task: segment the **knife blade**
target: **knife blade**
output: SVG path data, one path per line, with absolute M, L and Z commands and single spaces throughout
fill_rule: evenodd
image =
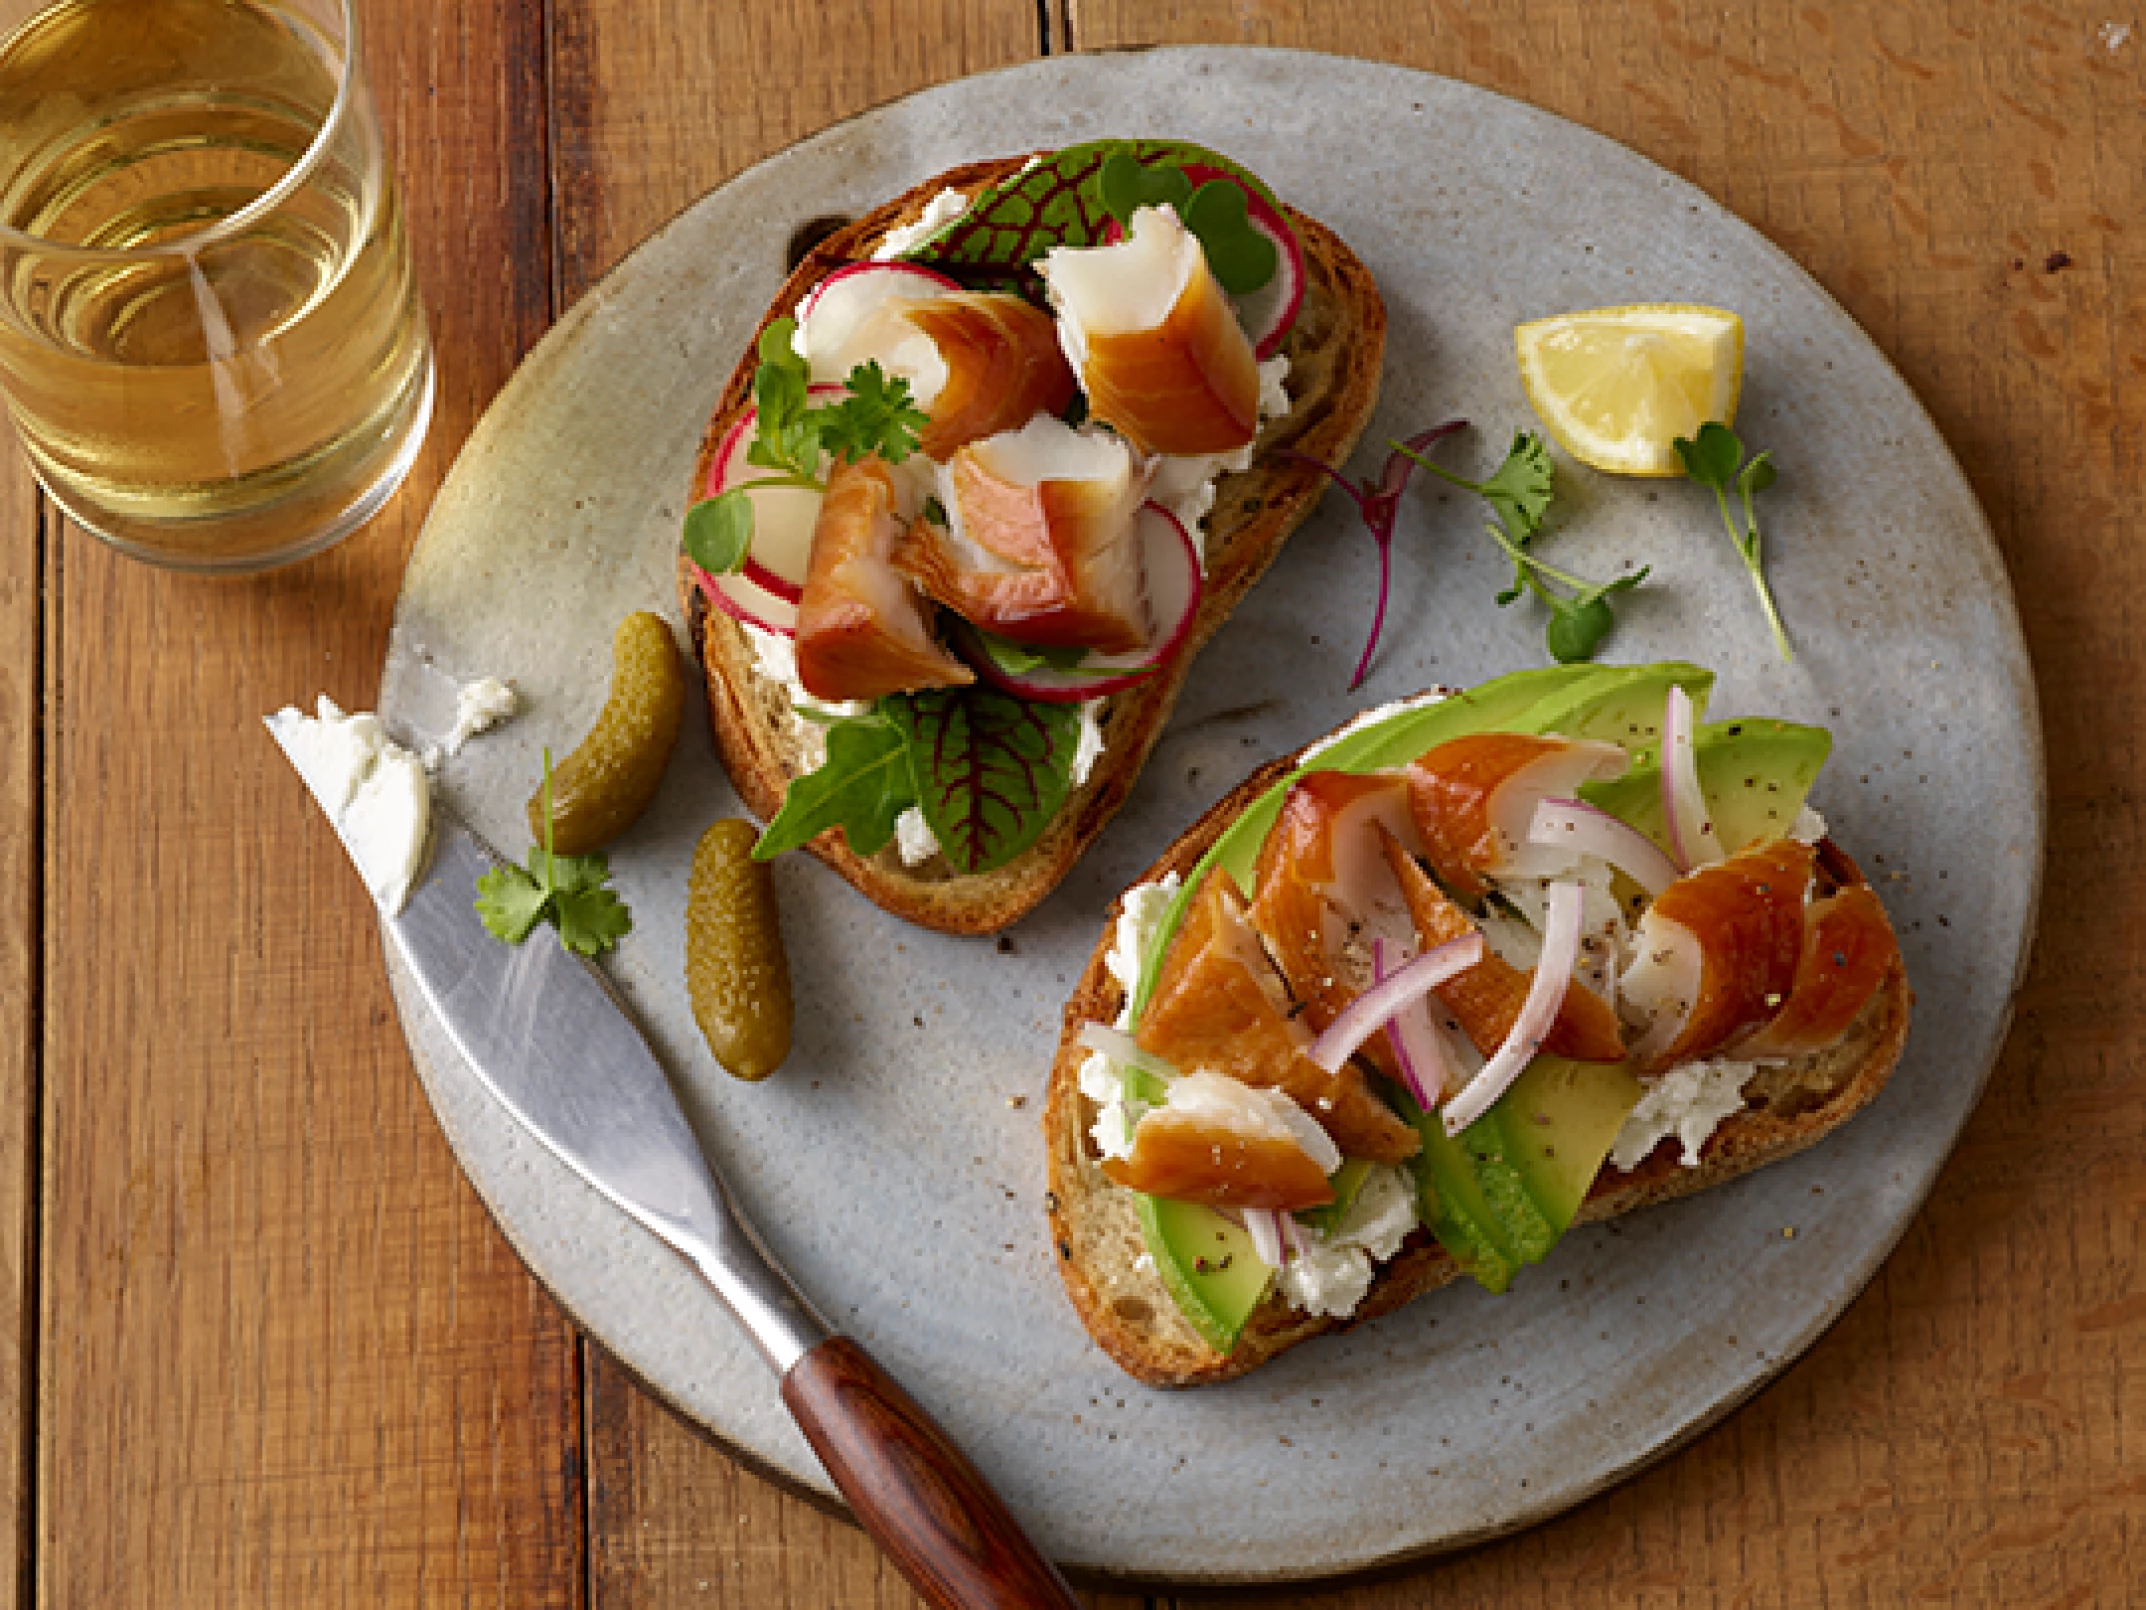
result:
M 779 1379 L 782 1398 L 854 1513 L 925 1600 L 940 1610 L 1077 1610 L 1077 1600 L 966 1456 L 859 1344 L 829 1327 L 771 1258 L 700 1149 L 661 1065 L 599 970 L 563 949 L 543 926 L 514 948 L 491 936 L 474 910 L 477 880 L 498 862 L 465 826 L 434 809 L 429 866 L 399 913 L 382 912 L 383 927 L 464 1061 L 514 1118 L 579 1176 L 683 1257 L 719 1295 Z

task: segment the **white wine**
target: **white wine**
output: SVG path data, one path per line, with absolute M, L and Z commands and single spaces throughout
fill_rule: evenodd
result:
M 68 0 L 33 17 L 0 45 L 0 377 L 27 453 L 47 489 L 77 521 L 139 556 L 194 569 L 251 568 L 314 551 L 367 517 L 394 487 L 419 443 L 431 402 L 432 358 L 401 219 L 370 104 L 354 81 L 337 107 L 343 47 L 301 10 L 263 0 Z

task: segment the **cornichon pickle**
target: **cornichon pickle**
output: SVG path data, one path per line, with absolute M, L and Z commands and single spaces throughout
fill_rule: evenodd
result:
M 556 768 L 553 778 L 554 847 L 560 855 L 584 855 L 603 847 L 628 828 L 648 806 L 660 784 L 680 730 L 686 686 L 669 625 L 653 613 L 637 612 L 623 620 L 614 637 L 614 669 L 609 697 L 590 733 Z M 541 789 L 527 803 L 534 842 L 545 843 Z
M 793 1016 L 791 989 L 770 865 L 751 856 L 758 832 L 747 822 L 733 818 L 719 821 L 703 835 L 694 855 L 688 889 L 686 952 L 687 986 L 696 1019 L 713 1054 L 731 1075 L 750 1081 L 765 1079 L 781 1064 L 790 1048 Z

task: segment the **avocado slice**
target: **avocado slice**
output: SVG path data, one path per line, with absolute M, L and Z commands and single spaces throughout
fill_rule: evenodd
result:
M 1741 719 L 1704 725 L 1694 733 L 1693 755 L 1696 773 L 1718 838 L 1727 852 L 1732 854 L 1756 842 L 1787 835 L 1830 752 L 1832 738 L 1826 729 L 1767 719 Z M 1620 818 L 1668 851 L 1659 762 L 1654 758 L 1615 780 L 1582 784 L 1581 798 Z
M 1552 1056 L 1538 1056 L 1528 1066 L 1483 1121 L 1497 1120 L 1503 1140 L 1503 1156 L 1519 1175 L 1536 1209 L 1559 1237 L 1569 1228 L 1626 1120 L 1641 1097 L 1642 1087 L 1624 1065 L 1575 1062 Z
M 1204 1340 L 1224 1354 L 1231 1351 L 1249 1316 L 1264 1298 L 1274 1273 L 1258 1256 L 1249 1233 L 1206 1205 L 1141 1195 L 1136 1204 L 1149 1252 L 1170 1295 Z
M 1403 1092 L 1392 1093 L 1396 1108 L 1422 1135 L 1422 1149 L 1411 1166 L 1417 1182 L 1420 1215 L 1441 1244 L 1462 1268 L 1492 1293 L 1505 1291 L 1522 1263 L 1511 1236 L 1492 1207 L 1478 1173 L 1479 1162 L 1461 1140 L 1446 1136 L 1441 1119 L 1422 1110 Z
M 1605 682 L 1580 684 L 1558 697 L 1544 700 L 1526 713 L 1526 731 L 1557 734 L 1568 738 L 1619 743 L 1631 753 L 1635 765 L 1648 763 L 1658 754 L 1661 728 L 1671 687 L 1680 685 L 1689 695 L 1697 714 L 1703 714 L 1715 680 L 1714 672 L 1683 662 L 1667 662 L 1627 669 Z

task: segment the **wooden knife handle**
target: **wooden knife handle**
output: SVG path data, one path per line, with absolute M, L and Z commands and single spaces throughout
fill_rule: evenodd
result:
M 914 1401 L 851 1338 L 836 1336 L 811 1349 L 783 1376 L 782 1397 L 859 1520 L 917 1591 L 937 1610 L 1078 1610 L 1078 1601 L 1052 1565 L 1042 1557 L 974 1466 Z

